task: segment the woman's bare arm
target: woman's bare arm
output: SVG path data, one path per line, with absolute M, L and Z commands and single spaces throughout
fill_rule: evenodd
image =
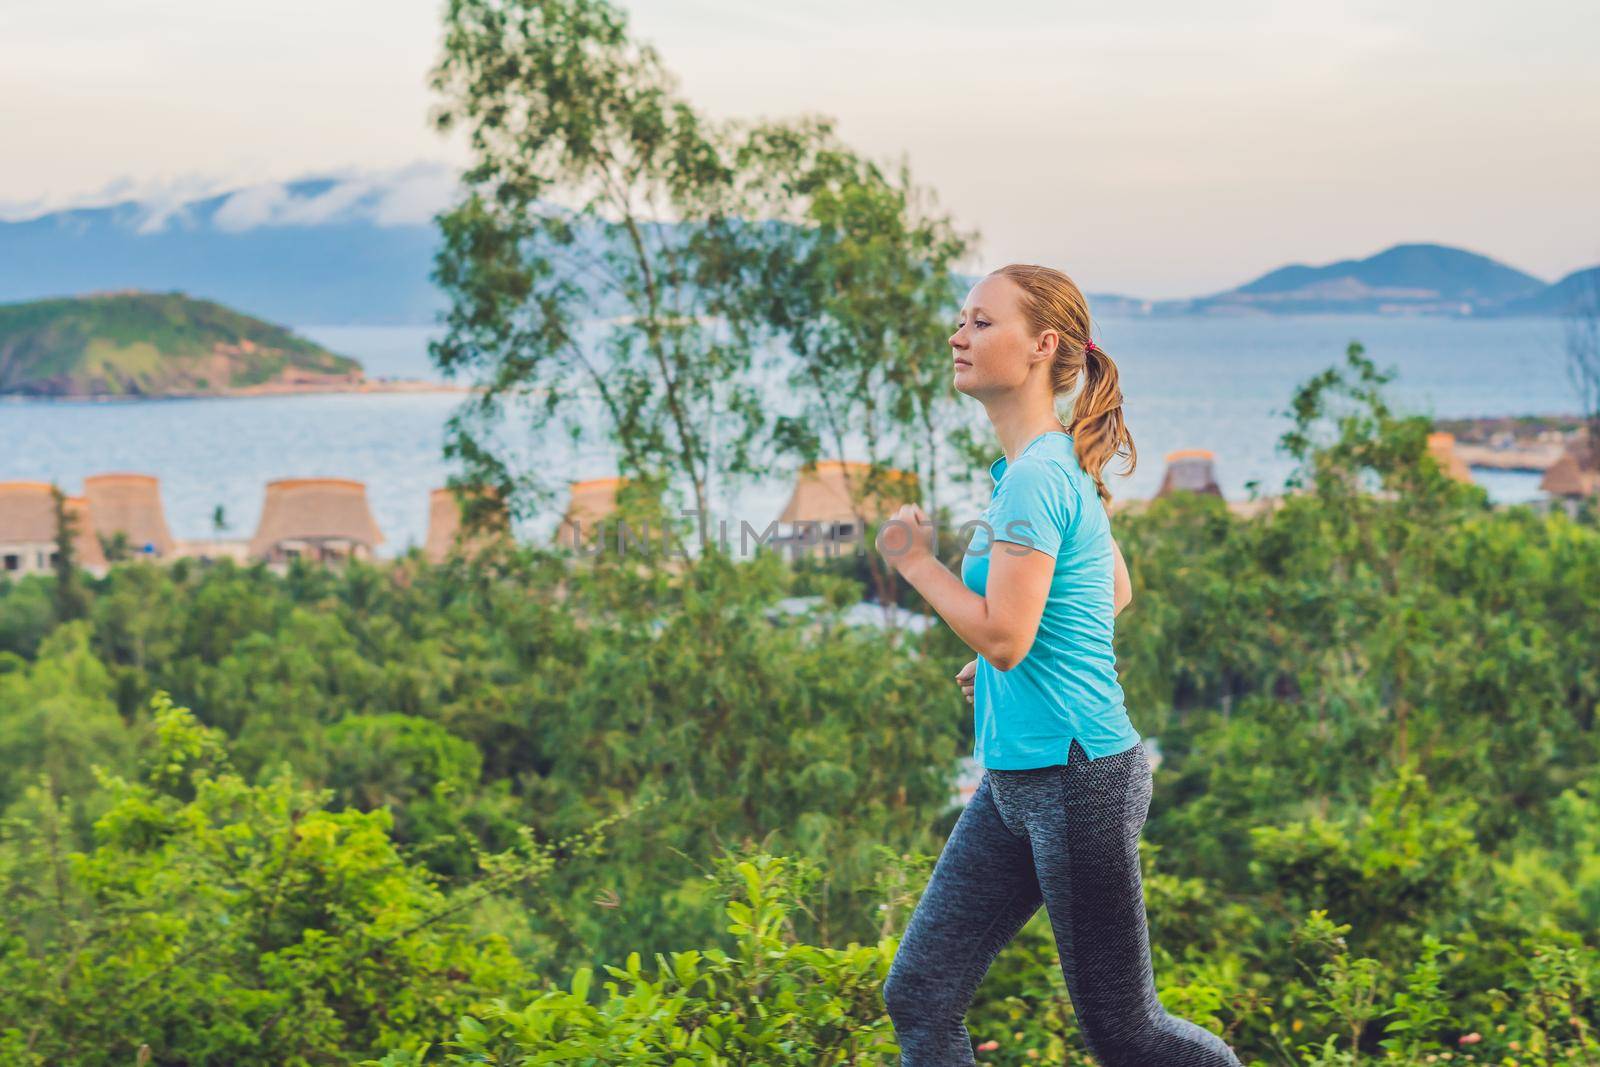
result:
M 1119 546 L 1113 536 L 1112 541 L 1114 560 L 1114 616 L 1120 613 L 1131 602 L 1132 594 L 1131 577 Z
M 1008 671 L 1025 658 L 1037 635 L 1053 574 L 1054 556 L 1017 543 L 996 541 L 991 555 L 986 597 L 974 592 L 936 557 L 924 556 L 896 568 L 963 641 L 1000 671 Z

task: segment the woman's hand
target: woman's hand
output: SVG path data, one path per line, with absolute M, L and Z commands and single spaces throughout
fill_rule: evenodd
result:
M 975 676 L 978 661 L 974 659 L 964 666 L 956 676 L 956 680 L 969 704 L 974 700 Z
M 875 548 L 895 569 L 903 572 L 912 564 L 935 555 L 935 531 L 932 523 L 917 503 L 908 503 L 903 505 L 879 527 L 875 540 Z

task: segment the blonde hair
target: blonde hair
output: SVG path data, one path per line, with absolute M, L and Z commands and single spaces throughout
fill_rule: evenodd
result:
M 1107 504 L 1112 497 L 1103 480 L 1102 471 L 1113 456 L 1126 455 L 1125 475 L 1134 472 L 1137 451 L 1124 422 L 1118 370 L 1110 357 L 1099 346 L 1089 347 L 1091 322 L 1087 299 L 1067 274 L 1046 266 L 1012 263 L 989 273 L 1008 277 L 1022 289 L 1022 309 L 1033 333 L 1054 330 L 1060 336 L 1051 370 L 1054 396 L 1071 393 L 1083 381 L 1069 419 L 1062 420 L 1072 435 L 1079 463 L 1095 481 L 1100 499 Z

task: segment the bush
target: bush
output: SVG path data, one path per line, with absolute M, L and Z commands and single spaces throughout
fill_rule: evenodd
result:
M 749 858 L 719 857 L 716 871 L 737 879 L 737 898 L 726 900 L 727 930 L 738 939 L 734 953 L 713 949 L 656 954 L 654 975 L 645 972 L 638 952 L 628 954 L 624 967 L 606 966 L 605 994 L 592 1004 L 593 969 L 576 970 L 568 989 L 550 988 L 523 1002 L 498 997 L 486 1009 L 461 1018 L 454 1037 L 437 1047 L 394 1052 L 380 1060 L 364 1061 L 370 1067 L 414 1067 L 427 1063 L 468 1064 L 561 1064 L 573 1067 L 606 1067 L 619 1063 L 681 1067 L 691 1064 L 754 1064 L 801 1067 L 898 1062 L 898 1051 L 880 994 L 898 942 L 888 938 L 868 947 L 853 942 L 839 950 L 797 942 L 790 930 L 790 914 L 801 906 L 796 893 L 820 873 L 810 865 L 759 853 Z
M 137 782 L 99 771 L 107 809 L 94 823 L 92 849 L 70 850 L 69 800 L 37 785 L 0 830 L 0 898 L 7 918 L 0 956 L 0 1062 L 18 1067 L 124 1065 L 134 1062 L 282 1067 L 343 1062 L 349 1052 L 386 1050 L 438 1027 L 487 993 L 513 986 L 526 977 L 502 938 L 473 931 L 461 913 L 479 896 L 511 881 L 538 878 L 550 865 L 542 853 L 483 858 L 486 877 L 470 890 L 446 897 L 427 872 L 404 861 L 390 839 L 389 812 L 326 811 L 327 793 L 302 790 L 286 775 L 252 786 L 230 770 L 220 736 L 161 694 L 151 703 L 156 735 Z

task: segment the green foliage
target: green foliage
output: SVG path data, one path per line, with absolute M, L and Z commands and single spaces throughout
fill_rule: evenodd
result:
M 1399 1017 L 1389 1022 L 1384 1030 L 1385 1038 L 1378 1043 L 1392 1054 L 1413 1062 L 1427 1054 L 1446 1047 L 1433 1037 L 1450 1018 L 1448 999 L 1441 987 L 1442 973 L 1436 957 L 1453 947 L 1430 935 L 1425 935 L 1421 956 L 1405 980 L 1406 989 L 1395 994 L 1393 1010 Z
M 148 1043 L 154 1062 L 484 1062 L 599 1057 L 619 1041 L 663 1062 L 894 1061 L 880 1003 L 869 996 L 953 820 L 951 775 L 970 746 L 970 714 L 948 677 L 965 653 L 941 627 L 918 639 L 842 625 L 832 611 L 860 597 L 864 576 L 839 565 L 792 568 L 771 553 L 744 560 L 713 552 L 683 568 L 560 556 L 520 546 L 482 559 L 266 569 L 122 564 L 85 589 L 83 618 L 57 622 L 49 576 L 0 585 L 8 628 L 0 661 L 0 798 L 6 802 L 2 1049 L 18 1062 L 118 1063 Z M 1411 423 L 1356 410 L 1320 439 L 1344 379 L 1329 378 L 1319 401 L 1302 406 L 1309 487 L 1260 517 L 1240 520 L 1210 499 L 1176 497 L 1117 520 L 1137 592 L 1119 624 L 1119 658 L 1136 723 L 1162 750 L 1142 869 L 1159 995 L 1168 1009 L 1224 1035 L 1248 1063 L 1339 1064 L 1376 1060 L 1578 1065 L 1593 1057 L 1600 851 L 1596 734 L 1600 531 L 1561 514 L 1493 507 L 1438 480 Z M 967 1017 L 983 1063 L 1086 1063 L 1048 919 L 1041 911 L 997 959 Z M 812 619 L 773 612 L 777 599 L 805 593 L 828 605 Z M 608 826 L 604 855 L 558 845 Z M 614 980 L 576 997 L 571 977 L 587 972 Z M 736 865 L 744 859 L 763 877 L 758 900 Z M 413 935 L 371 951 L 409 920 Z
M 483 858 L 484 875 L 476 886 L 447 894 L 393 847 L 388 812 L 329 811 L 323 795 L 282 776 L 251 786 L 229 768 L 224 738 L 160 695 L 150 703 L 155 732 L 137 781 L 102 773 L 103 803 L 90 848 L 73 850 L 68 829 L 74 799 L 54 795 L 45 783 L 29 790 L 0 833 L 0 896 L 8 918 L 0 946 L 0 1060 L 16 1065 L 126 1064 L 139 1053 L 154 1064 L 304 1065 L 337 1061 L 350 1052 L 407 1046 L 484 995 L 521 980 L 524 974 L 500 936 L 472 931 L 463 920 L 464 909 L 484 894 L 544 876 L 552 865 L 546 850 L 529 848 Z
M 634 798 L 658 802 L 675 814 L 661 825 L 621 825 L 613 836 L 614 867 L 558 871 L 506 933 L 539 962 L 570 967 L 588 955 L 704 943 L 720 928 L 698 877 L 718 845 L 751 838 L 795 856 L 830 860 L 830 880 L 817 892 L 813 936 L 866 938 L 878 921 L 866 913 L 878 844 L 929 851 L 937 842 L 933 820 L 952 795 L 947 769 L 970 742 L 969 720 L 938 659 L 905 640 L 887 654 L 877 632 L 843 627 L 825 611 L 814 623 L 777 616 L 771 604 L 799 588 L 780 558 L 706 560 L 681 577 L 607 564 L 574 567 L 531 550 L 509 555 L 481 573 L 407 559 L 385 567 L 356 564 L 338 573 L 294 569 L 284 577 L 226 564 L 187 572 L 143 565 L 113 568 L 93 605 L 94 645 L 103 656 L 119 709 L 129 716 L 157 689 L 169 691 L 206 723 L 228 733 L 235 766 L 251 776 L 285 763 L 314 785 L 331 788 L 335 806 L 389 807 L 399 845 L 442 876 L 470 874 L 472 845 L 501 850 L 528 824 L 546 838 L 575 832 Z M 817 577 L 807 585 L 841 606 L 860 598 L 859 586 Z M 953 730 L 929 730 L 938 692 Z
M 873 631 L 768 616 L 775 598 L 805 591 L 842 606 L 861 585 L 822 570 L 711 554 L 680 572 L 517 550 L 482 565 L 356 564 L 342 570 L 121 566 L 87 591 L 84 619 L 51 628 L 48 578 L 6 584 L 15 654 L 0 669 L 0 792 L 11 809 L 4 847 L 7 1017 L 34 1020 L 5 1031 L 19 1062 L 109 1062 L 148 1043 L 156 1062 L 315 1062 L 318 1057 L 598 1056 L 619 1041 L 665 1056 L 827 1057 L 849 1047 L 864 1062 L 885 1025 L 866 980 L 908 916 L 948 824 L 948 772 L 970 741 L 953 686 L 946 692 L 953 729 L 931 730 L 928 695 L 947 688 L 948 635 L 890 641 Z M 1552 1064 L 1581 1063 L 1595 1023 L 1593 943 L 1600 873 L 1593 752 L 1596 531 L 1560 515 L 1494 508 L 1433 482 L 1420 437 L 1368 412 L 1306 457 L 1316 487 L 1257 520 L 1237 520 L 1210 500 L 1177 498 L 1119 521 L 1138 589 L 1118 646 L 1131 694 L 1165 753 L 1145 846 L 1147 899 L 1162 1003 L 1259 1055 L 1310 1065 L 1454 1054 Z M 1048 923 L 1038 915 L 1000 957 L 968 1019 L 989 1063 L 1076 1062 L 1082 1055 Z M 720 904 L 704 872 L 756 846 L 795 881 Z M 604 860 L 530 869 L 538 845 L 609 820 L 617 822 Z M 599 962 L 617 981 L 597 1004 L 566 986 L 518 996 L 534 974 L 581 974 Z M 1345 488 L 1378 466 L 1386 479 L 1370 497 Z M 376 954 L 387 931 L 446 915 Z M 162 709 L 169 688 L 211 728 Z M 794 1003 L 751 993 L 797 986 Z M 671 817 L 626 818 L 646 805 Z
M 58 586 L 56 581 L 37 574 L 28 574 L 18 578 L 11 576 L 0 577 L 0 653 L 8 653 L 21 657 L 31 657 L 37 654 L 37 647 L 58 620 L 55 597 Z
M 1600 983 L 1600 953 L 1591 946 L 1549 942 L 1533 945 L 1522 968 L 1515 972 L 1508 991 L 1492 990 L 1495 1011 L 1509 1005 L 1515 1009 L 1510 1020 L 1495 1027 L 1498 1041 L 1528 1067 L 1556 1067 L 1600 1061 L 1600 1042 L 1597 1038 L 1596 1013 L 1600 1006 L 1596 993 Z
M 725 857 L 710 878 L 737 883 L 724 909 L 736 948 L 656 953 L 654 974 L 648 973 L 638 952 L 629 952 L 623 967 L 605 966 L 604 992 L 595 1004 L 592 968 L 577 969 L 568 988 L 553 987 L 527 1000 L 495 999 L 482 1010 L 459 1020 L 452 1040 L 366 1062 L 376 1067 L 411 1067 L 425 1063 L 474 1064 L 560 1064 L 595 1067 L 621 1062 L 677 1067 L 690 1064 L 843 1065 L 885 1061 L 898 1050 L 878 992 L 893 960 L 894 940 L 829 949 L 797 941 L 789 921 L 791 912 L 805 906 L 800 897 L 820 873 L 811 867 L 757 852 L 748 858 Z
M 131 758 L 135 732 L 116 711 L 111 674 L 90 648 L 90 628 L 81 620 L 59 626 L 41 643 L 36 660 L 0 674 L 0 814 L 10 810 L 42 776 L 51 798 L 88 798 L 94 790 L 94 765 L 123 766 Z
M 1393 780 L 1378 784 L 1369 805 L 1333 821 L 1318 816 L 1253 828 L 1254 856 L 1250 871 L 1296 912 L 1321 904 L 1354 921 L 1362 930 L 1382 930 L 1390 943 L 1437 915 L 1452 910 L 1465 883 L 1463 872 L 1476 867 L 1478 857 L 1469 820 L 1479 805 L 1469 797 L 1447 805 L 1436 802 L 1423 778 L 1409 765 L 1402 766 Z

